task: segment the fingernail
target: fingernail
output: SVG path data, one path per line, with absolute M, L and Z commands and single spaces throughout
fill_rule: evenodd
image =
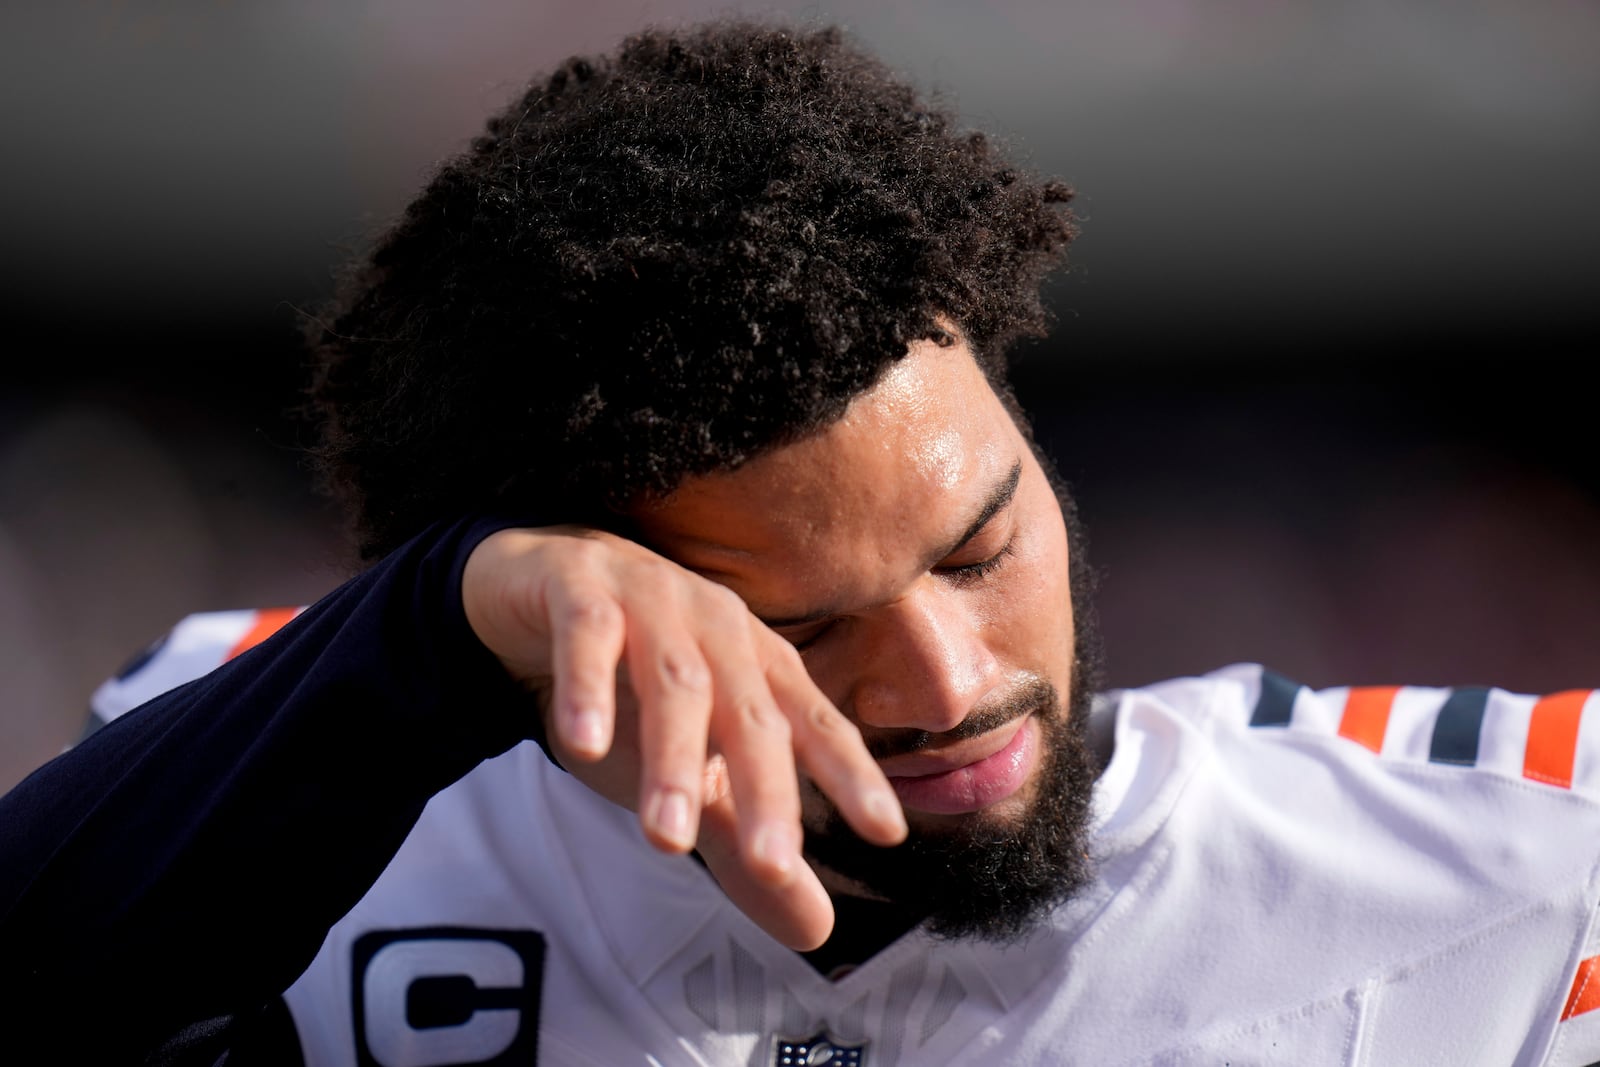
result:
M 650 822 L 658 834 L 679 847 L 687 848 L 694 844 L 690 823 L 690 808 L 688 798 L 682 791 L 674 789 L 663 789 L 656 794 L 650 818 Z
M 592 708 L 582 708 L 574 713 L 570 723 L 570 737 L 573 747 L 587 753 L 598 753 L 604 748 L 604 721 L 599 712 Z
M 752 851 L 754 858 L 770 866 L 780 874 L 788 874 L 792 867 L 795 856 L 795 850 L 793 846 L 793 836 L 786 825 L 778 824 L 766 824 L 759 828 L 753 840 Z

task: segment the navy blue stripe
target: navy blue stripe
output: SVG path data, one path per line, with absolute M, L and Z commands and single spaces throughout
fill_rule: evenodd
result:
M 167 644 L 171 636 L 170 632 L 152 643 L 123 666 L 115 675 L 115 680 L 124 681 L 148 664 Z
M 1250 720 L 1250 726 L 1287 726 L 1290 722 L 1292 710 L 1297 693 L 1302 688 L 1299 684 L 1269 670 L 1262 669 L 1260 694 Z
M 1467 765 L 1474 765 L 1478 757 L 1481 730 L 1489 692 L 1488 688 L 1473 687 L 1453 690 L 1439 712 L 1431 739 L 1429 758 L 1431 762 Z

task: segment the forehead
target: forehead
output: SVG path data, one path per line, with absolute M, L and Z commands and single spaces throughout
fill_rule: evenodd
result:
M 749 600 L 813 598 L 824 593 L 847 599 L 872 597 L 874 579 L 892 580 L 900 571 L 921 568 L 926 551 L 959 535 L 995 487 L 1012 470 L 1024 446 L 1014 424 L 965 345 L 942 348 L 929 342 L 916 344 L 869 390 L 854 400 L 841 419 L 814 435 L 762 455 L 733 471 L 691 478 L 668 498 L 634 513 L 646 540 L 672 559 L 731 584 Z M 762 590 L 742 589 L 756 581 Z

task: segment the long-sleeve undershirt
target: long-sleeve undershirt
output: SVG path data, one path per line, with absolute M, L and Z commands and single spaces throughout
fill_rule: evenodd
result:
M 307 609 L 272 638 L 207 675 L 124 715 L 30 776 L 0 800 L 0 1013 L 7 1021 L 5 1041 L 43 1050 L 53 1062 L 78 1062 L 71 1054 L 93 1052 L 97 1062 L 136 1062 L 191 1023 L 259 1012 L 311 962 L 326 932 L 373 884 L 435 793 L 540 729 L 534 703 L 471 633 L 461 608 L 460 577 L 466 557 L 483 537 L 511 523 L 479 519 L 435 526 Z

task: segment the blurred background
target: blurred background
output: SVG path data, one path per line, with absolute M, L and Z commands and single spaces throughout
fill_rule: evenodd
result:
M 297 313 L 327 295 L 331 270 L 401 208 L 438 160 L 463 148 L 486 115 L 568 54 L 605 50 L 638 26 L 740 11 L 842 23 L 919 85 L 948 98 L 967 122 L 1002 136 L 1022 162 L 1074 184 L 1084 233 L 1050 292 L 1056 331 L 1017 357 L 1020 390 L 1089 521 L 1113 685 L 1255 660 L 1307 683 L 1487 683 L 1536 693 L 1600 683 L 1600 466 L 1586 366 L 1596 359 L 1600 232 L 1600 8 L 1586 0 L 1405 0 L 1280 3 L 1253 0 L 727 3 L 678 2 L 225 0 L 11 0 L 0 12 L 0 294 L 9 339 L 0 390 L 0 790 L 76 737 L 93 687 L 188 611 L 305 603 L 347 573 L 336 517 L 314 497 L 299 456 Z

